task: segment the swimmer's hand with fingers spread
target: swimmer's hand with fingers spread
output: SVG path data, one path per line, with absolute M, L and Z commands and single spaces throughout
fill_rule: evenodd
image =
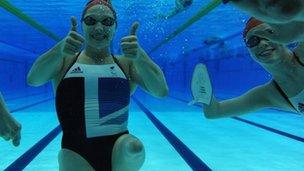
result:
M 304 38 L 304 31 L 303 33 L 304 25 L 304 0 L 228 0 L 237 7 L 246 12 L 252 16 L 268 24 L 272 27 L 270 31 L 260 31 L 255 34 L 259 36 L 267 39 L 277 43 L 286 44 L 296 42 L 303 42 Z M 223 0 L 224 3 L 228 1 Z
M 0 119 L 0 137 L 7 141 L 12 140 L 12 142 L 14 146 L 19 146 L 21 137 L 21 125 L 8 113 L 3 115 L 2 115 Z
M 267 23 L 288 23 L 294 21 L 304 21 L 304 1 L 302 0 L 230 0 L 229 2 L 237 7 L 242 10 L 248 13 L 252 16 Z M 224 3 L 227 0 L 223 0 Z
M 2 96 L 0 93 L 0 137 L 7 141 L 12 140 L 12 142 L 14 146 L 19 146 L 21 137 L 21 125 L 14 119 L 6 108 L 6 107 L 2 98 Z

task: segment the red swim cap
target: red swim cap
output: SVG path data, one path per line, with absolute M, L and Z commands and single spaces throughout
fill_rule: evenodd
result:
M 247 33 L 254 28 L 264 23 L 264 22 L 261 21 L 255 18 L 252 17 L 247 21 L 246 26 L 243 32 L 243 38 L 246 39 Z
M 114 15 L 114 19 L 116 19 L 116 13 L 110 1 L 111 0 L 90 0 L 86 5 L 84 11 L 83 9 L 82 18 L 83 20 L 84 16 L 88 9 L 96 5 L 104 5 L 108 7 L 112 11 Z

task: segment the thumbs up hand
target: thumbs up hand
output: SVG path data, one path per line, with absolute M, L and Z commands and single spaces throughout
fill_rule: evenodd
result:
M 130 33 L 131 34 L 121 39 L 121 49 L 125 57 L 129 58 L 130 59 L 136 59 L 138 56 L 138 54 L 140 47 L 137 41 L 137 39 L 136 32 L 139 25 L 139 23 L 138 22 L 134 22 L 131 27 Z
M 61 43 L 61 52 L 63 56 L 71 57 L 77 55 L 75 54 L 79 53 L 85 40 L 81 34 L 77 33 L 77 20 L 75 17 L 71 17 L 71 29 L 67 36 L 66 37 Z

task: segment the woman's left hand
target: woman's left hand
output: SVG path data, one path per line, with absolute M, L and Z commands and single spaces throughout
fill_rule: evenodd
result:
M 124 55 L 126 57 L 134 60 L 138 58 L 138 54 L 139 54 L 140 47 L 137 40 L 136 32 L 139 25 L 139 23 L 138 22 L 134 22 L 131 27 L 130 34 L 131 35 L 122 38 L 121 41 L 121 48 Z

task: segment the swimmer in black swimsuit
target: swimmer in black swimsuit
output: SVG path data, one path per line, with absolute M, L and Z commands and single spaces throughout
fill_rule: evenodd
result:
M 71 17 L 72 27 L 67 37 L 50 50 L 37 59 L 28 75 L 28 83 L 34 86 L 38 86 L 52 80 L 54 84 L 54 90 L 56 93 L 56 108 L 58 117 L 63 131 L 62 144 L 62 149 L 58 155 L 60 170 L 65 171 L 77 170 L 128 171 L 139 170 L 143 163 L 145 158 L 145 154 L 144 147 L 140 140 L 128 132 L 128 121 L 130 96 L 135 90 L 138 85 L 153 96 L 160 97 L 166 96 L 168 92 L 167 84 L 160 68 L 154 63 L 140 46 L 137 41 L 136 31 L 139 25 L 137 22 L 132 25 L 130 35 L 121 39 L 121 47 L 123 54 L 120 58 L 110 53 L 110 45 L 114 35 L 117 25 L 116 13 L 110 2 L 103 0 L 93 0 L 88 3 L 84 9 L 81 21 L 84 34 L 83 36 L 77 33 L 77 18 Z M 84 43 L 84 48 L 81 52 L 81 48 Z
M 20 144 L 21 134 L 20 136 L 21 127 L 20 123 L 17 122 L 11 115 L 6 107 L 1 92 L 0 95 L 0 137 L 7 141 L 12 140 L 14 146 L 18 146 Z
M 247 47 L 253 59 L 272 75 L 273 80 L 263 85 L 253 88 L 246 93 L 238 97 L 222 101 L 217 101 L 215 97 L 210 96 L 211 101 L 206 100 L 207 103 L 203 105 L 204 114 L 208 118 L 212 119 L 242 115 L 265 108 L 276 108 L 301 114 L 304 114 L 304 60 L 304 47 L 301 42 L 294 50 L 289 50 L 286 46 L 272 42 L 269 40 L 255 35 L 255 31 L 264 31 L 271 27 L 267 24 L 252 17 L 248 22 L 244 31 L 243 37 Z M 203 87 L 198 88 L 193 92 L 194 96 L 203 98 L 205 94 L 209 94 L 213 90 Z M 199 90 L 205 90 L 203 91 L 197 91 Z

